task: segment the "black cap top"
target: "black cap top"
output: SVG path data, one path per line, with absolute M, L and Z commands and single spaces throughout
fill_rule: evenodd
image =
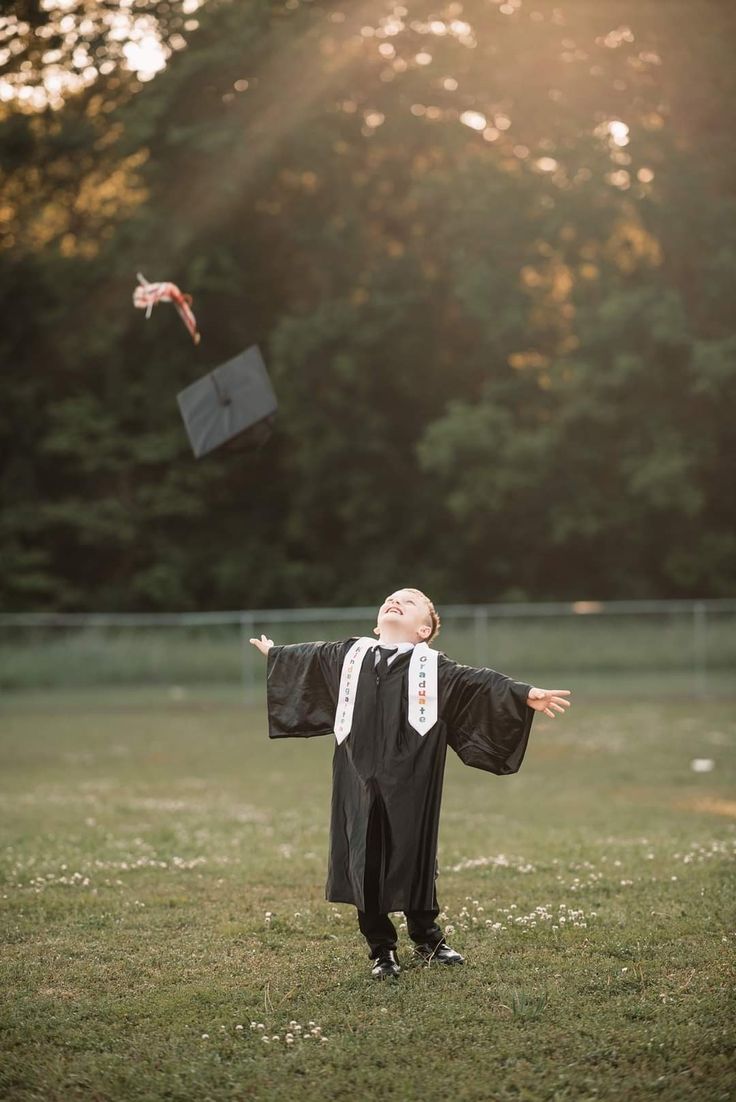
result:
M 238 437 L 238 443 L 263 444 L 270 434 L 270 424 L 277 408 L 277 401 L 258 346 L 253 346 L 195 382 L 179 393 L 177 399 L 195 457 L 199 458 L 225 443 Z

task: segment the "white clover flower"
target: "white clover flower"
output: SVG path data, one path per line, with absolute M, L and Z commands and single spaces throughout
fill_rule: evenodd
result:
M 244 1028 L 242 1024 L 237 1024 L 235 1027 L 236 1031 L 243 1031 L 243 1027 Z
M 287 1035 L 285 1039 L 285 1041 L 287 1045 L 291 1045 L 294 1043 L 294 1039 L 292 1035 Z
M 201 1039 L 209 1039 L 209 1035 L 208 1033 L 204 1033 L 201 1035 Z
M 261 1040 L 265 1043 L 270 1043 L 270 1038 L 266 1036 L 262 1036 Z
M 262 1031 L 265 1029 L 265 1025 L 262 1023 L 258 1023 L 256 1028 L 260 1031 Z

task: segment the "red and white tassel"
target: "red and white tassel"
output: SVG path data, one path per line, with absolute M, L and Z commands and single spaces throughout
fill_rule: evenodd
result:
M 176 308 L 195 344 L 199 343 L 201 338 L 197 326 L 196 320 L 191 308 L 192 296 L 183 292 L 174 284 L 170 282 L 148 282 L 141 273 L 137 273 L 137 278 L 140 284 L 133 292 L 133 305 L 138 308 L 146 309 L 146 318 L 150 317 L 153 306 L 160 302 L 172 302 Z

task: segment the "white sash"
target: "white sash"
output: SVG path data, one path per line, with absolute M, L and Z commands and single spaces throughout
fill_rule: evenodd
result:
M 438 652 L 431 649 L 424 643 L 419 643 L 413 649 L 409 667 L 408 688 L 408 722 L 421 736 L 437 722 L 438 693 L 437 684 Z M 377 641 L 368 637 L 362 637 L 355 642 L 347 653 L 342 667 L 337 709 L 334 728 L 337 743 L 340 744 L 350 735 L 359 675 L 366 652 L 378 645 Z
M 410 661 L 408 695 L 408 722 L 421 736 L 437 722 L 438 702 L 438 652 L 432 649 L 425 643 L 419 643 L 414 647 Z
M 366 651 L 376 646 L 377 641 L 368 637 L 362 637 L 355 642 L 347 653 L 342 668 L 334 730 L 337 742 L 340 745 L 348 735 L 351 729 L 358 678 Z

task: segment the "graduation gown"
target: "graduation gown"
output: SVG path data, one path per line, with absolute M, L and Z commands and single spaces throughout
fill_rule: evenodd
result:
M 375 651 L 369 649 L 361 665 L 350 734 L 334 751 L 329 861 L 326 894 L 328 901 L 350 903 L 364 911 L 366 844 L 371 814 L 379 818 L 381 842 L 378 912 L 428 910 L 433 907 L 440 805 L 447 745 L 451 746 L 465 764 L 499 775 L 516 773 L 523 759 L 534 713 L 526 703 L 530 686 L 489 669 L 456 664 L 440 652 L 438 659 L 438 721 L 421 736 L 407 721 L 409 652 L 400 653 L 380 679 L 375 672 Z M 270 738 L 307 737 L 329 734 L 333 731 L 343 659 L 355 639 L 333 643 L 308 643 L 270 647 L 267 664 L 267 701 Z

